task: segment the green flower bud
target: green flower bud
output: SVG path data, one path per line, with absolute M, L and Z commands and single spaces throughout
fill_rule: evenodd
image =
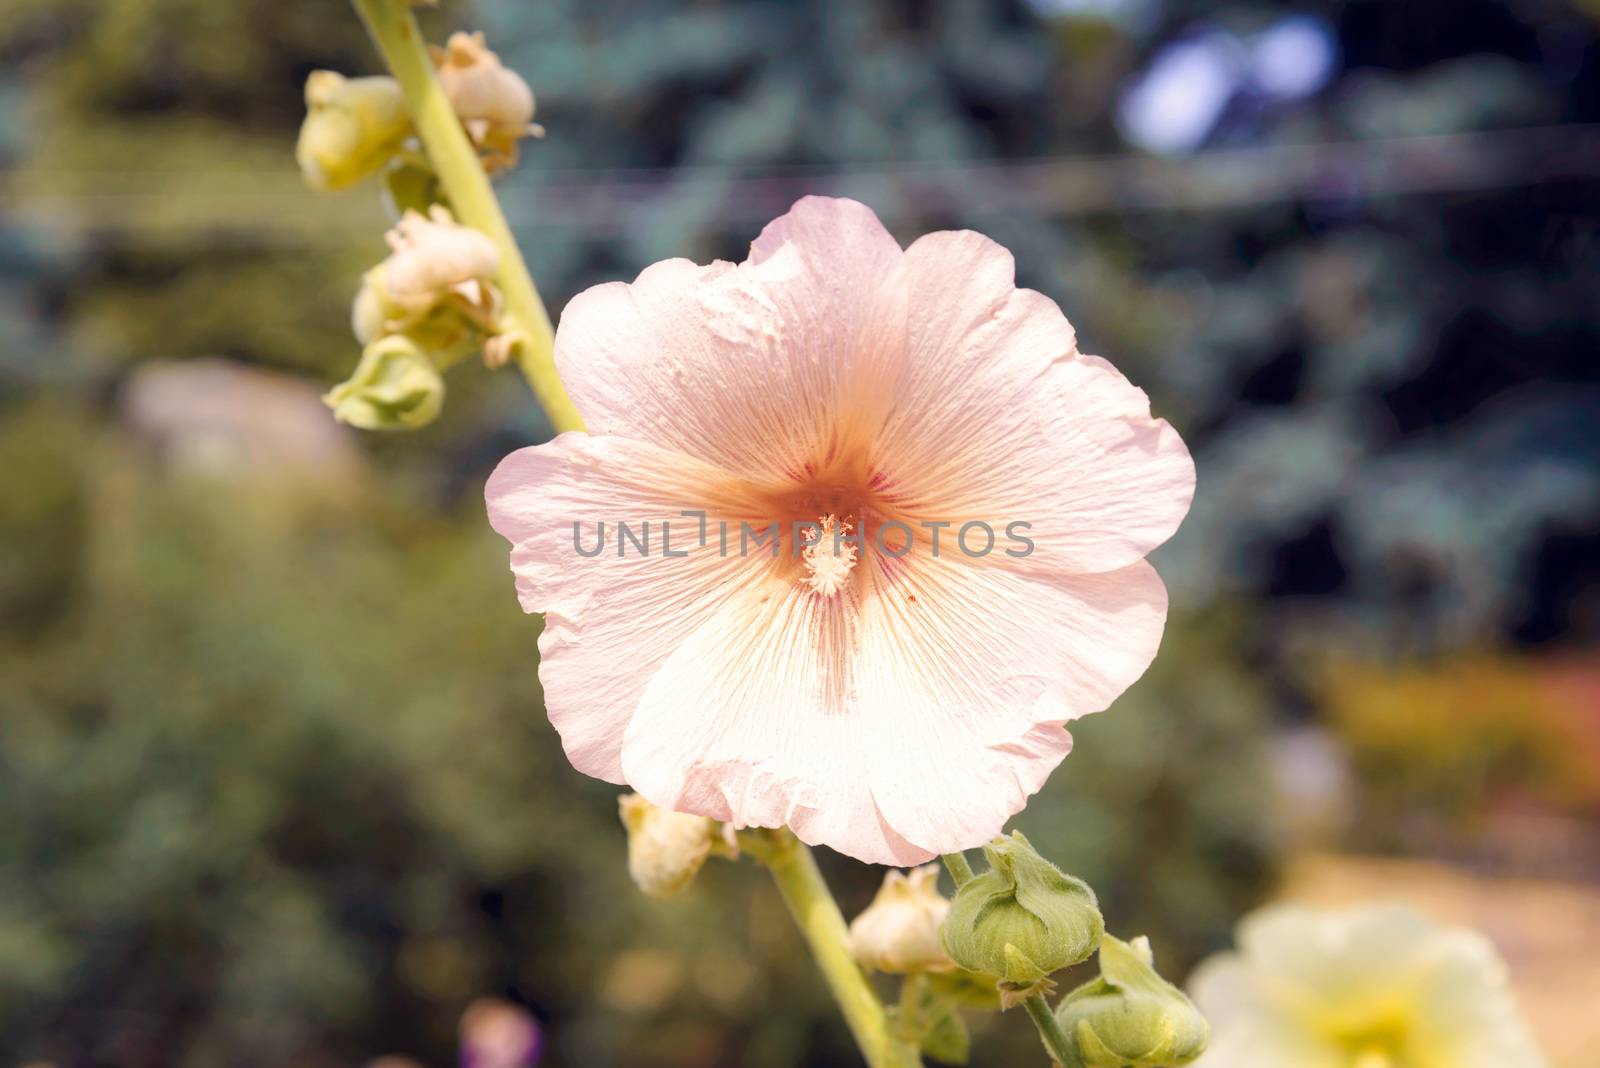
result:
M 403 91 L 395 79 L 384 76 L 349 78 L 332 71 L 317 70 L 307 78 L 304 92 L 308 110 L 297 141 L 296 157 L 306 183 L 317 190 L 342 189 L 382 169 L 402 145 L 412 127 Z
M 1148 939 L 1138 937 L 1130 944 L 1106 935 L 1099 949 L 1101 976 L 1072 991 L 1059 1004 L 1054 1013 L 1064 1032 L 1076 1042 L 1086 1068 L 1170 1068 L 1191 1063 L 1204 1052 L 1208 1038 L 1208 1024 L 1185 994 L 1155 973 Z
M 329 391 L 323 398 L 339 422 L 370 430 L 416 429 L 431 423 L 442 409 L 445 388 L 442 376 L 428 357 L 414 341 L 402 335 L 391 335 L 377 340 L 366 346 L 354 372 L 348 380 Z
M 1089 958 L 1099 944 L 1104 928 L 1093 891 L 1083 882 L 1067 875 L 1039 855 L 1019 831 L 999 838 L 984 847 L 990 868 L 958 889 L 942 931 L 943 944 L 951 957 L 962 968 L 995 976 L 1006 986 L 1034 987 L 1055 971 Z

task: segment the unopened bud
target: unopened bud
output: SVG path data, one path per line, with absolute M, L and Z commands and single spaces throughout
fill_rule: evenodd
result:
M 647 895 L 663 898 L 673 896 L 685 889 L 712 853 L 730 854 L 733 848 L 724 838 L 716 820 L 659 808 L 637 794 L 626 794 L 619 797 L 619 815 L 628 835 L 628 863 L 630 875 L 638 887 Z
M 367 345 L 354 372 L 348 380 L 329 391 L 323 398 L 339 422 L 369 430 L 391 430 L 416 429 L 431 423 L 442 409 L 445 390 L 443 379 L 435 365 L 414 341 L 404 336 L 395 335 L 381 338 Z
M 296 157 L 307 185 L 325 191 L 344 188 L 380 170 L 401 147 L 412 126 L 403 90 L 395 79 L 384 76 L 349 78 L 329 70 L 312 71 L 305 84 L 306 115 L 297 141 Z
M 1075 1041 L 1086 1068 L 1173 1068 L 1193 1062 L 1204 1052 L 1208 1038 L 1208 1024 L 1187 996 L 1155 972 L 1148 940 L 1141 937 L 1128 944 L 1106 935 L 1099 949 L 1100 976 L 1069 993 L 1055 1009 L 1056 1019 L 1068 1037 Z
M 1086 959 L 1095 951 L 1103 933 L 1103 922 L 1093 891 L 1080 880 L 1068 876 L 1040 856 L 1020 832 L 996 839 L 983 848 L 990 867 L 958 889 L 943 927 L 943 943 L 951 958 L 962 968 L 998 977 L 1003 991 L 1023 996 L 1044 983 L 1051 973 Z
M 543 128 L 532 122 L 535 111 L 535 98 L 526 81 L 516 72 L 504 66 L 498 55 L 487 47 L 482 33 L 457 32 L 450 37 L 445 47 L 432 49 L 441 85 L 472 140 L 484 152 L 486 168 L 493 172 L 515 164 L 518 140 L 528 136 L 542 136 Z
M 363 278 L 363 282 L 352 305 L 351 318 L 352 331 L 358 341 L 364 346 L 389 332 L 388 326 L 390 311 L 385 305 L 380 272 L 376 269 Z
M 889 871 L 872 902 L 851 924 L 849 930 L 850 946 L 858 962 L 868 969 L 891 973 L 950 970 L 955 966 L 941 945 L 939 929 L 951 905 L 937 890 L 939 865 L 927 865 L 906 873 L 896 870 Z

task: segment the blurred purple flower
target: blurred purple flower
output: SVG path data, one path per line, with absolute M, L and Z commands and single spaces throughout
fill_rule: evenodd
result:
M 1201 146 L 1246 77 L 1247 54 L 1238 38 L 1227 32 L 1215 31 L 1169 44 L 1159 51 L 1146 72 L 1123 94 L 1118 111 L 1118 123 L 1127 139 L 1145 150 L 1162 154 L 1187 154 Z
M 1317 92 L 1331 79 L 1337 63 L 1339 50 L 1333 30 L 1325 20 L 1311 15 L 1296 15 L 1280 19 L 1256 39 L 1251 59 L 1251 80 L 1258 91 L 1271 98 L 1281 100 L 1299 99 Z
M 531 1068 L 538 1063 L 542 1049 L 542 1033 L 535 1018 L 523 1008 L 502 999 L 482 998 L 468 1006 L 460 1020 L 460 1068 Z
M 1340 51 L 1333 29 L 1324 19 L 1307 15 L 1294 15 L 1280 19 L 1258 35 L 1244 37 L 1228 30 L 1210 29 L 1171 42 L 1158 51 L 1147 68 L 1127 89 L 1119 102 L 1117 120 L 1124 137 L 1149 153 L 1184 156 L 1203 147 L 1229 114 L 1239 117 L 1234 101 L 1251 98 L 1259 104 L 1279 104 L 1299 100 L 1324 88 L 1336 73 Z M 1258 116 L 1259 107 L 1245 109 L 1245 114 Z

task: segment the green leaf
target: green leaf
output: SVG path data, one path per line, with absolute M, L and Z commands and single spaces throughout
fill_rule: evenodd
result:
M 964 1022 L 954 1010 L 947 1006 L 940 1006 L 941 1011 L 922 1039 L 921 1048 L 928 1057 L 945 1064 L 963 1065 L 968 1062 L 970 1054 L 970 1034 Z

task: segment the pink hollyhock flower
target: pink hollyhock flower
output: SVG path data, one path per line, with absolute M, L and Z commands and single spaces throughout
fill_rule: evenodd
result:
M 555 341 L 558 369 L 589 428 L 506 457 L 487 484 L 490 521 L 512 544 L 511 562 L 523 608 L 545 614 L 540 670 L 549 714 L 578 770 L 632 788 L 658 806 L 749 826 L 789 826 L 801 838 L 870 862 L 908 866 L 994 837 L 1071 748 L 1065 722 L 1104 708 L 1144 672 L 1158 648 L 1168 606 L 1163 582 L 1142 558 L 1177 528 L 1193 496 L 1194 466 L 1176 431 L 1150 415 L 1146 396 L 1104 360 L 1078 353 L 1073 329 L 1049 298 L 1015 287 L 1011 254 L 976 232 L 934 232 L 902 250 L 869 209 L 853 201 L 811 197 L 765 228 L 743 264 L 664 261 L 632 282 L 597 285 L 568 304 Z M 741 544 L 741 523 L 759 533 L 778 522 L 782 545 Z M 982 527 L 955 541 L 968 523 L 987 523 L 998 541 L 986 554 Z M 636 538 L 647 521 L 654 540 L 641 552 Z M 635 541 L 617 538 L 614 524 L 628 523 Z

